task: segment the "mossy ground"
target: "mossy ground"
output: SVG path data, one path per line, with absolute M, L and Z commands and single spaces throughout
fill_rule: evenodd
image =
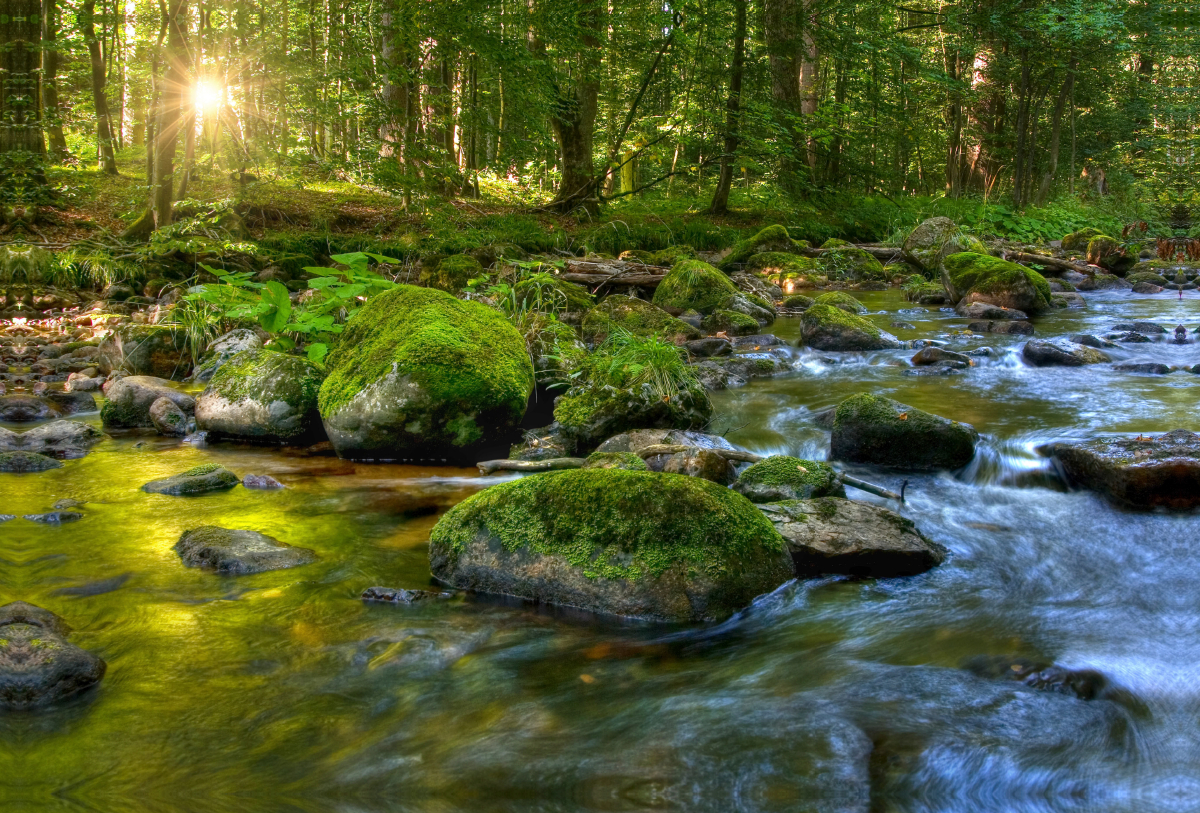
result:
M 783 551 L 783 541 L 770 522 L 743 496 L 707 480 L 677 475 L 609 468 L 552 472 L 492 486 L 452 508 L 432 530 L 432 542 L 462 553 L 483 527 L 510 551 L 526 548 L 540 554 L 561 556 L 590 578 L 639 580 L 658 577 L 677 564 L 686 567 L 689 572 L 719 579 L 742 562 Z
M 482 304 L 458 300 L 446 293 L 410 286 L 402 286 L 374 297 L 354 316 L 329 355 L 326 367 L 330 374 L 321 387 L 318 402 L 324 417 L 351 401 L 358 393 L 394 369 L 408 376 L 436 401 L 508 409 L 519 421 L 534 385 L 534 372 L 522 337 L 502 314 Z

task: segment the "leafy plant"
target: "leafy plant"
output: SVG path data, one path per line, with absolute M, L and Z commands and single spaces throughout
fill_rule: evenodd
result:
M 703 392 L 703 388 L 691 367 L 687 364 L 684 352 L 677 346 L 656 335 L 641 337 L 624 330 L 617 330 L 570 375 L 572 390 L 594 388 L 640 393 L 654 400 L 674 400 L 684 392 L 694 393 Z

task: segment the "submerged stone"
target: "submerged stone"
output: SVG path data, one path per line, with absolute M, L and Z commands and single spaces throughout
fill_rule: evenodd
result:
M 237 476 L 220 465 L 214 464 L 205 464 L 177 475 L 152 481 L 142 486 L 142 490 L 151 493 L 181 496 L 228 489 L 236 486 L 240 482 Z
M 68 642 L 69 627 L 56 614 L 23 602 L 14 602 L 0 608 L 0 707 L 12 709 L 26 709 L 50 704 L 91 687 L 103 677 L 107 666 L 104 661 Z
M 452 508 L 436 525 L 431 535 L 430 556 L 433 575 L 450 586 L 518 597 L 618 615 L 660 620 L 697 621 L 724 619 L 791 578 L 791 568 L 780 537 L 768 520 L 741 495 L 703 479 L 622 469 L 583 469 L 540 474 L 490 487 Z
M 362 600 L 367 601 L 409 605 L 430 601 L 443 600 L 453 598 L 455 594 L 453 591 L 440 591 L 417 589 L 404 589 L 375 586 L 365 589 L 361 595 Z
M 185 531 L 173 548 L 187 566 L 199 567 L 228 575 L 246 575 L 301 566 L 316 561 L 317 555 L 310 549 L 289 545 L 264 534 L 249 530 L 227 529 L 216 526 L 204 526 Z
M 1039 451 L 1056 459 L 1071 484 L 1099 492 L 1119 504 L 1136 508 L 1161 508 L 1185 510 L 1200 506 L 1200 436 L 1186 430 L 1178 429 L 1159 436 L 1104 438 L 1078 443 L 1058 442 L 1041 447 Z
M 831 497 L 822 499 L 792 500 L 767 504 L 760 507 L 774 523 L 786 542 L 793 559 L 796 575 L 802 579 L 834 574 L 850 575 L 865 578 L 881 578 L 915 575 L 941 564 L 947 555 L 945 548 L 923 536 L 913 522 L 889 510 L 867 503 Z
M 61 458 L 73 458 L 82 457 L 92 446 L 105 438 L 104 434 L 91 425 L 73 420 L 59 420 L 17 433 L 0 427 L 0 452 L 23 451 Z
M 24 515 L 23 519 L 43 524 L 56 525 L 77 521 L 83 518 L 83 514 L 76 511 L 59 510 L 46 513 Z
M 36 473 L 58 468 L 62 468 L 63 464 L 59 461 L 47 456 L 37 453 L 20 451 L 0 452 L 0 473 Z

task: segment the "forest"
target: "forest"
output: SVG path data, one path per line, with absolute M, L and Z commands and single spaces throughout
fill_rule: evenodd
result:
M 1200 12 L 1190 4 L 1149 0 L 0 0 L 0 809 L 13 810 L 424 812 L 952 813 L 1185 810 L 1199 753 L 1195 562 L 1200 567 L 1200 196 Z

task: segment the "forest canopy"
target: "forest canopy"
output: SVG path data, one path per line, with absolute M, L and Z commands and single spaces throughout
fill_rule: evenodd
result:
M 1 192 L 9 206 L 47 204 L 75 167 L 143 177 L 144 211 L 130 213 L 132 236 L 166 226 L 198 173 L 218 172 L 243 181 L 263 175 L 315 174 L 381 190 L 409 211 L 448 197 L 500 196 L 563 213 L 595 214 L 608 203 L 636 195 L 689 195 L 714 214 L 727 211 L 731 190 L 764 190 L 801 200 L 835 191 L 867 196 L 984 196 L 1019 209 L 1069 195 L 1100 197 L 1114 192 L 1157 204 L 1161 212 L 1196 202 L 1191 176 L 1196 122 L 1196 15 L 1185 6 L 1151 0 L 983 0 L 950 4 L 864 0 L 703 0 L 649 3 L 642 0 L 462 0 L 434 3 L 411 0 L 0 0 L 3 89 L 0 99 Z

